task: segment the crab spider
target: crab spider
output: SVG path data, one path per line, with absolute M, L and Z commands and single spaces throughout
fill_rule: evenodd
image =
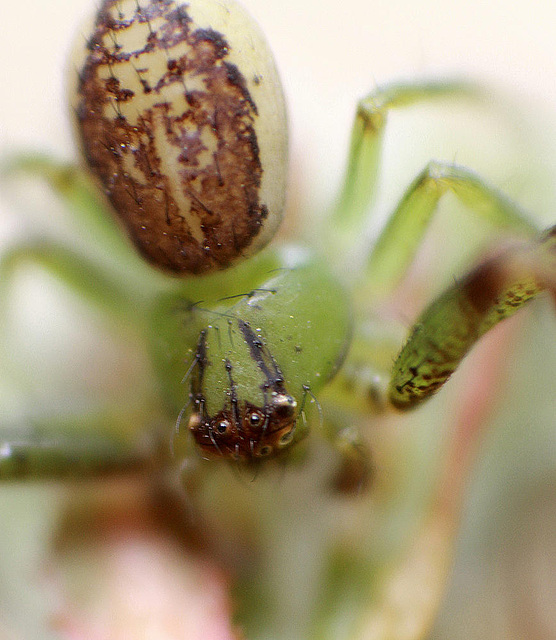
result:
M 345 181 L 339 201 L 317 238 L 327 255 L 319 255 L 319 248 L 269 243 L 281 219 L 284 203 L 287 145 L 285 110 L 279 81 L 267 45 L 250 19 L 233 3 L 103 1 L 86 45 L 80 43 L 73 63 L 71 100 L 76 130 L 86 169 L 42 157 L 14 158 L 5 174 L 26 173 L 46 180 L 75 213 L 92 247 L 81 253 L 60 242 L 40 241 L 10 248 L 0 263 L 1 304 L 7 310 L 10 279 L 22 263 L 32 262 L 46 269 L 109 317 L 140 334 L 150 354 L 157 382 L 135 429 L 114 429 L 115 416 L 85 417 L 79 434 L 68 429 L 65 415 L 46 424 L 34 417 L 28 430 L 0 432 L 0 474 L 1 478 L 82 476 L 172 463 L 168 438 L 154 438 L 146 448 L 136 434 L 154 423 L 180 443 L 180 456 L 224 459 L 240 465 L 253 465 L 300 450 L 311 429 L 320 429 L 342 455 L 344 473 L 337 483 L 344 488 L 359 487 L 370 474 L 369 455 L 349 428 L 354 416 L 376 409 L 409 410 L 426 400 L 445 383 L 474 343 L 487 331 L 545 289 L 554 290 L 556 267 L 556 229 L 541 233 L 519 207 L 464 167 L 433 162 L 411 184 L 375 243 L 345 281 L 339 268 L 361 253 L 362 232 L 376 187 L 382 137 L 389 110 L 475 91 L 466 84 L 436 82 L 394 85 L 375 91 L 360 102 L 354 126 Z M 363 372 L 376 369 L 375 343 L 366 330 L 368 304 L 391 294 L 409 267 L 440 199 L 450 191 L 481 218 L 521 241 L 464 275 L 421 312 L 395 362 L 387 385 Z M 136 408 L 123 421 L 136 423 Z M 110 209 L 130 236 L 125 238 Z M 107 249 L 100 260 L 94 245 Z

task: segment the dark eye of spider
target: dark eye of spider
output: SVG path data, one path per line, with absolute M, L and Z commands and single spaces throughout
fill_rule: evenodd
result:
M 225 420 L 220 420 L 216 425 L 216 430 L 218 434 L 223 435 L 227 432 L 230 426 L 229 422 Z
M 272 451 L 272 447 L 268 445 L 267 446 L 263 446 L 259 451 L 259 455 L 261 456 L 265 456 L 269 455 Z
M 250 425 L 254 427 L 259 425 L 260 424 L 262 420 L 262 416 L 258 413 L 254 412 L 252 412 L 249 417 L 249 419 Z

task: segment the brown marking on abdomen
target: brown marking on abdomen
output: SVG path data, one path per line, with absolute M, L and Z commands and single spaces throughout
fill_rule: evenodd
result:
M 230 48 L 223 34 L 207 29 L 196 29 L 188 14 L 187 5 L 176 6 L 174 0 L 152 1 L 121 16 L 116 0 L 105 0 L 98 14 L 94 32 L 88 42 L 89 53 L 79 73 L 77 123 L 82 148 L 87 161 L 133 241 L 143 256 L 158 267 L 171 272 L 196 274 L 227 267 L 242 255 L 262 229 L 268 208 L 259 199 L 262 171 L 254 122 L 257 111 L 240 70 L 226 60 Z

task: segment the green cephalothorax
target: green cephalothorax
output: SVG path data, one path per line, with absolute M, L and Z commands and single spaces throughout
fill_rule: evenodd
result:
M 165 372 L 166 390 L 172 390 L 172 402 L 177 410 L 189 402 L 189 427 L 203 454 L 246 460 L 280 453 L 288 444 L 299 441 L 307 432 L 309 421 L 306 414 L 312 399 L 330 379 L 341 364 L 348 345 L 351 331 L 351 315 L 350 306 L 343 288 L 322 262 L 290 246 L 280 253 L 280 267 L 271 271 L 257 288 L 210 305 L 208 300 L 196 305 L 174 299 L 165 301 L 155 314 L 156 358 Z M 173 364 L 168 370 L 168 357 Z
M 189 428 L 202 453 L 209 456 L 221 456 L 241 460 L 267 456 L 282 449 L 294 440 L 298 412 L 298 404 L 295 398 L 288 393 L 284 375 L 276 359 L 267 346 L 261 330 L 255 331 L 249 323 L 239 318 L 228 319 L 224 326 L 212 325 L 201 332 L 195 356 L 195 369 L 192 373 L 190 394 L 193 408 L 189 421 Z M 220 331 L 225 333 L 222 341 Z

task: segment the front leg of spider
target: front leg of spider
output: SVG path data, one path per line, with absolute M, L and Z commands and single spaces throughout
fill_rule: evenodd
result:
M 535 240 L 516 246 L 481 264 L 447 290 L 427 307 L 417 320 L 406 344 L 395 362 L 389 390 L 390 401 L 398 408 L 410 409 L 427 399 L 447 381 L 461 361 L 478 339 L 499 322 L 512 315 L 528 302 L 545 290 L 551 291 L 556 273 L 556 226 Z

